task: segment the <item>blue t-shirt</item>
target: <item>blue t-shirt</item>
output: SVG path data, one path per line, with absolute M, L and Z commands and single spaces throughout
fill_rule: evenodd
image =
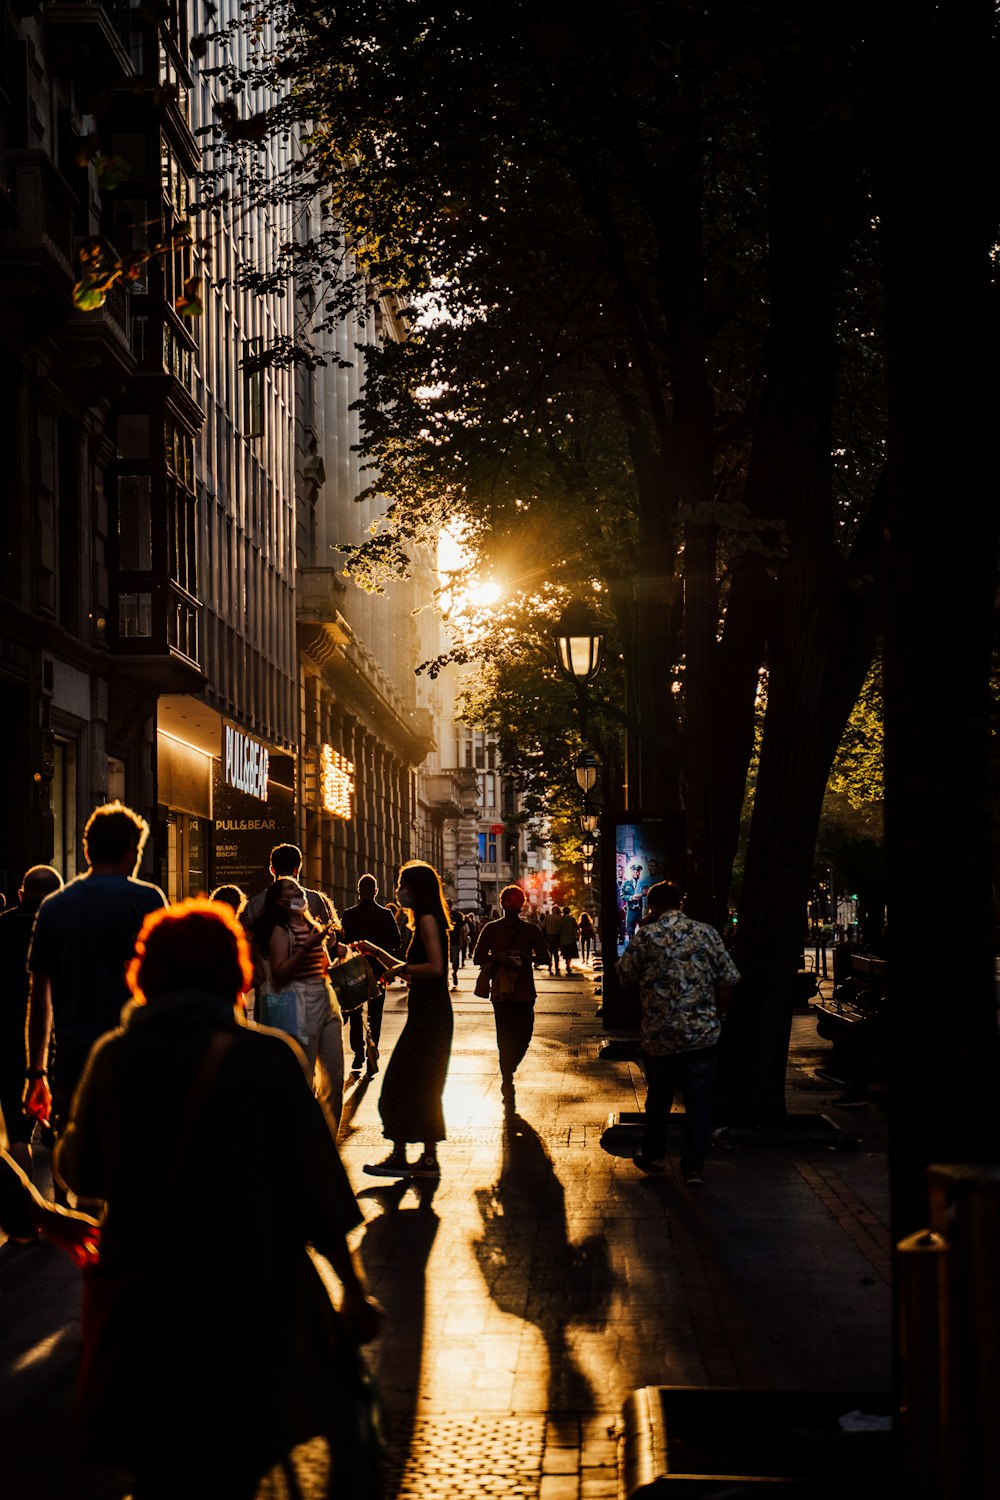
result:
M 42 901 L 35 923 L 28 959 L 29 971 L 47 975 L 50 981 L 56 1048 L 54 1074 L 56 1081 L 69 1085 L 78 1077 L 94 1039 L 118 1025 L 121 1009 L 130 996 L 124 973 L 134 953 L 135 939 L 147 915 L 169 904 L 157 886 L 121 875 L 87 873 Z

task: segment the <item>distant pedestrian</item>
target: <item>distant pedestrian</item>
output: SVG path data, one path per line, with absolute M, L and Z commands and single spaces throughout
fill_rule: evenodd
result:
M 150 829 L 143 818 L 118 801 L 96 808 L 82 834 L 88 871 L 45 899 L 36 918 L 28 961 L 31 979 L 27 1032 L 28 1054 L 26 1110 L 40 1120 L 49 1119 L 58 1135 L 90 1049 L 98 1037 L 115 1026 L 129 993 L 125 975 L 137 934 L 146 916 L 168 904 L 160 888 L 133 878 Z M 48 1082 L 47 1063 L 50 1039 L 55 1043 L 52 1080 Z
M 579 929 L 581 952 L 583 962 L 589 961 L 595 938 L 595 930 L 593 921 L 589 913 L 583 912 L 580 918 Z
M 45 898 L 61 888 L 63 883 L 58 871 L 47 865 L 36 865 L 25 873 L 18 895 L 18 905 L 0 914 L 0 1110 L 5 1118 L 11 1157 L 30 1178 L 32 1167 L 30 1142 L 36 1121 L 23 1107 L 26 1056 L 25 1039 L 29 987 L 27 957 L 37 911 Z
M 562 918 L 562 914 L 559 906 L 553 905 L 543 916 L 542 925 L 549 952 L 549 971 L 558 975 L 560 971 L 560 956 L 559 937 Z
M 303 1441 L 323 1437 L 329 1452 L 329 1493 L 375 1500 L 382 1488 L 356 1346 L 377 1334 L 383 1314 L 366 1292 L 363 1269 L 346 1238 L 362 1220 L 325 1116 L 305 1083 L 302 1054 L 283 1035 L 246 1026 L 235 1006 L 253 971 L 241 925 L 223 905 L 198 898 L 156 914 L 142 927 L 129 977 L 135 998 L 120 1028 L 103 1037 L 93 1052 L 55 1157 L 55 1170 L 76 1194 L 105 1202 L 98 1281 L 114 1279 L 130 1313 L 94 1326 L 85 1338 L 81 1387 L 82 1437 L 93 1457 L 134 1471 L 134 1500 L 252 1500 L 264 1475 Z M 330 1262 L 343 1289 L 338 1314 L 309 1252 L 314 1249 Z
M 399 869 L 397 901 L 409 914 L 411 937 L 400 976 L 409 980 L 407 1020 L 394 1048 L 384 1078 L 379 1104 L 384 1136 L 393 1144 L 385 1160 L 363 1167 L 370 1175 L 436 1178 L 441 1174 L 436 1145 L 446 1137 L 442 1098 L 450 1057 L 454 1023 L 448 987 L 448 956 L 450 925 L 439 875 L 432 865 L 413 859 Z M 406 1149 L 409 1142 L 423 1142 L 423 1153 L 415 1164 L 408 1164 Z
M 239 917 L 247 905 L 248 897 L 242 889 L 233 884 L 224 884 L 211 891 L 210 900 L 221 902 L 229 907 Z
M 666 1169 L 667 1126 L 675 1091 L 680 1088 L 686 1105 L 680 1164 L 686 1183 L 700 1186 L 710 1139 L 712 1098 L 721 1018 L 732 989 L 740 977 L 716 929 L 682 914 L 680 889 L 670 882 L 659 882 L 645 893 L 650 920 L 637 929 L 617 965 L 617 977 L 625 984 L 638 984 L 642 1009 L 641 1038 L 648 1091 L 643 1141 L 632 1160 L 644 1171 L 661 1175 Z
M 548 945 L 537 927 L 522 920 L 520 915 L 526 899 L 524 891 L 517 885 L 510 885 L 501 892 L 502 918 L 484 926 L 479 935 L 472 962 L 479 967 L 489 966 L 491 978 L 490 1000 L 493 1005 L 500 1066 L 502 1099 L 506 1110 L 512 1113 L 516 1106 L 514 1075 L 528 1048 L 533 1033 L 535 990 L 533 962 L 536 958 L 544 965 L 548 956 Z
M 446 904 L 452 926 L 449 935 L 449 962 L 452 974 L 452 989 L 458 990 L 458 970 L 461 960 L 461 947 L 465 924 L 463 915 L 453 908 L 452 904 L 449 900 Z
M 347 947 L 337 942 L 336 913 L 332 911 L 326 925 L 321 925 L 308 908 L 304 889 L 293 879 L 283 876 L 266 893 L 262 912 L 255 925 L 254 934 L 260 952 L 266 954 L 265 984 L 269 993 L 295 992 L 297 1019 L 294 1034 L 305 1052 L 319 1099 L 335 1123 L 339 1123 L 343 1100 L 344 1072 L 343 1017 L 327 976 L 332 962 L 326 945 L 329 938 L 337 958 L 347 957 Z
M 459 940 L 459 950 L 460 966 L 464 968 L 469 954 L 471 937 L 469 919 L 466 914 L 458 912 Z
M 567 975 L 576 973 L 572 967 L 572 960 L 580 955 L 577 940 L 578 926 L 569 906 L 563 906 L 558 934 L 559 944 L 559 951 L 564 961 Z
M 379 886 L 373 874 L 363 874 L 358 881 L 358 902 L 344 911 L 342 919 L 342 931 L 345 942 L 352 945 L 363 938 L 396 957 L 403 950 L 394 913 L 377 902 Z M 377 1072 L 384 1000 L 384 985 L 389 977 L 389 970 L 376 957 L 369 959 L 378 984 L 378 993 L 349 1014 L 349 1029 L 352 1052 L 352 1071 L 359 1074 L 367 1068 L 369 1075 Z

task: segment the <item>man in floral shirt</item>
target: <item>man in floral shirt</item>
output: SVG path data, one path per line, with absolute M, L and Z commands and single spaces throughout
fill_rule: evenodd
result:
M 667 1124 L 675 1092 L 679 1086 L 685 1103 L 685 1122 L 681 1148 L 681 1169 L 687 1185 L 701 1185 L 710 1136 L 710 1112 L 722 1013 L 739 975 L 715 928 L 686 917 L 681 910 L 682 893 L 672 882 L 660 882 L 646 892 L 648 919 L 635 933 L 616 967 L 621 983 L 639 985 L 642 1008 L 641 1036 L 647 1084 L 646 1121 L 642 1145 L 632 1159 L 642 1170 L 659 1175 L 666 1171 Z

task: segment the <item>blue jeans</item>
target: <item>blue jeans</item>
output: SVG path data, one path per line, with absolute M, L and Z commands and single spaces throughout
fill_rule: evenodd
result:
M 643 1054 L 647 1088 L 645 1127 L 641 1150 L 644 1157 L 652 1162 L 666 1155 L 668 1121 L 675 1093 L 679 1088 L 685 1104 L 685 1119 L 681 1148 L 681 1168 L 684 1173 L 701 1171 L 708 1153 L 711 1131 L 711 1109 L 718 1049 L 714 1046 L 706 1049 L 661 1055 Z

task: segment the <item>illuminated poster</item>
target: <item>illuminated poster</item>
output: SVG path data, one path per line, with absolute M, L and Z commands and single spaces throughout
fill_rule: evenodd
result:
M 658 817 L 622 814 L 619 818 L 606 817 L 602 822 L 601 852 L 602 878 L 601 940 L 605 957 L 604 974 L 603 1018 L 605 1029 L 638 1027 L 640 1010 L 637 992 L 618 986 L 613 965 L 646 915 L 646 892 L 660 881 L 671 880 L 684 887 L 686 858 L 684 814 Z
M 223 721 L 221 755 L 213 761 L 213 872 L 215 884 L 235 884 L 250 896 L 268 884 L 270 850 L 278 843 L 295 842 L 294 789 L 293 760 L 287 756 L 269 754 L 267 747 L 229 722 Z

